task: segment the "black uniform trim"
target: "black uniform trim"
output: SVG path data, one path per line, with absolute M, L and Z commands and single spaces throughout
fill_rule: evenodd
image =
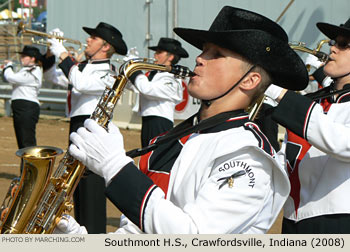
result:
M 72 66 L 76 65 L 76 62 L 70 57 L 66 57 L 58 66 L 60 67 L 68 79 L 69 77 L 70 71 L 72 67 Z M 78 66 L 79 71 L 82 72 L 86 65 L 89 64 L 101 64 L 105 63 L 110 64 L 110 60 L 109 59 L 105 60 L 107 59 L 103 60 L 90 61 L 90 62 L 85 60 L 85 61 L 79 63 Z M 112 65 L 112 70 L 115 69 L 114 65 Z
M 300 95 L 292 91 L 288 91 L 283 98 L 279 104 L 275 109 L 272 115 L 273 120 L 274 120 L 283 126 L 287 128 L 296 134 L 303 138 L 307 140 L 306 131 L 308 126 L 310 114 L 314 107 L 316 103 L 309 98 Z M 285 115 L 288 114 L 288 117 Z
M 3 69 L 3 74 L 7 69 L 11 68 L 13 71 L 13 65 L 10 65 L 8 66 Z
M 245 129 L 251 131 L 259 143 L 259 147 L 265 151 L 268 154 L 273 157 L 274 155 L 274 149 L 266 136 L 262 133 L 257 125 L 253 123 L 249 122 L 244 125 L 244 127 Z
M 312 75 L 317 82 L 321 84 L 322 84 L 323 80 L 327 77 L 324 73 L 324 66 L 319 67 L 318 69 L 314 71 Z
M 133 84 L 135 84 L 136 77 L 141 74 L 143 74 L 143 72 L 139 70 L 137 71 L 136 71 L 132 74 L 131 75 L 129 78 L 130 82 Z
M 130 162 L 114 177 L 106 189 L 106 195 L 111 202 L 128 218 L 134 223 L 135 223 L 142 231 L 144 227 L 143 222 L 144 212 L 147 206 L 148 201 L 153 192 L 157 187 L 150 178 L 149 178 L 144 174 L 135 166 L 133 162 Z
M 67 78 L 69 78 L 69 74 L 71 69 L 75 64 L 75 63 L 72 59 L 71 57 L 66 57 L 58 66 L 60 67 Z
M 342 103 L 350 101 L 350 92 L 343 94 L 339 96 L 336 100 L 336 103 Z

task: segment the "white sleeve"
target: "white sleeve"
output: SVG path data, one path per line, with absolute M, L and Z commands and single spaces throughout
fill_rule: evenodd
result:
M 85 74 L 79 71 L 78 66 L 74 65 L 76 66 L 72 66 L 69 76 L 69 80 L 76 90 L 82 93 L 95 95 L 99 95 L 105 90 L 106 86 L 110 86 L 111 87 L 114 83 L 115 79 L 114 78 L 110 72 L 106 70 L 96 70 L 91 73 L 92 74 Z
M 11 84 L 27 86 L 36 86 L 41 85 L 41 78 L 39 84 L 39 79 L 34 75 L 28 71 L 23 69 L 16 73 L 15 73 L 11 67 L 10 67 L 6 69 L 5 68 L 4 76 L 7 81 Z
M 139 74 L 135 80 L 135 85 L 138 90 L 141 94 L 149 99 L 158 100 L 162 99 L 163 100 L 172 101 L 178 103 L 182 101 L 182 85 L 181 80 L 173 78 L 169 76 L 165 76 L 159 79 L 153 81 L 149 81 L 145 74 Z
M 196 193 L 195 201 L 188 202 L 182 207 L 177 206 L 172 202 L 165 199 L 163 191 L 159 188 L 155 189 L 150 198 L 145 210 L 144 222 L 145 224 L 144 228 L 146 233 L 170 234 L 182 234 L 239 233 L 245 233 L 252 225 L 256 225 L 259 214 L 264 211 L 265 205 L 265 201 L 271 197 L 273 185 L 271 185 L 273 179 L 271 178 L 272 168 L 271 162 L 259 152 L 245 149 L 225 156 L 215 162 L 207 179 L 192 192 L 182 192 L 185 193 Z M 225 183 L 220 189 L 219 186 L 225 182 L 225 178 L 232 176 L 236 172 L 244 170 L 243 166 L 246 166 L 245 174 L 234 179 L 234 183 L 232 187 Z M 270 227 L 267 224 L 272 216 L 270 208 L 265 218 L 267 223 L 255 226 L 257 230 L 264 230 Z M 234 169 L 225 169 L 223 164 L 229 162 L 240 162 Z
M 350 162 L 350 114 L 349 116 L 350 108 L 350 103 L 346 102 L 347 103 L 336 104 L 332 104 L 331 108 L 328 113 L 329 114 L 324 114 L 322 107 L 320 105 L 316 104 L 311 113 L 307 129 L 307 138 L 308 142 L 317 148 L 335 158 L 346 162 Z M 330 117 L 331 113 L 337 115 L 335 116 L 331 116 Z
M 44 72 L 44 79 L 49 82 L 51 82 L 57 85 L 67 88 L 68 86 L 68 80 L 61 69 L 56 68 L 56 67 L 54 64 L 53 66 Z

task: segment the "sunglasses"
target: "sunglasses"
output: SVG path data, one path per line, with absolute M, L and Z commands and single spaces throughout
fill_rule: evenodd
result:
M 330 40 L 328 44 L 330 45 L 328 46 L 336 46 L 340 49 L 345 49 L 350 48 L 350 42 L 349 42 L 345 40 L 335 41 L 337 40 Z

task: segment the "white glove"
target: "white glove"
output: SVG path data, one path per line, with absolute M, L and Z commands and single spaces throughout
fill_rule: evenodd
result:
M 63 46 L 63 42 L 58 40 L 54 38 L 53 38 L 46 40 L 51 44 L 50 46 L 50 50 L 55 57 L 58 58 L 59 58 L 62 53 L 67 52 L 66 48 Z
M 134 48 L 130 48 L 127 53 L 127 55 L 122 59 L 125 61 L 131 60 L 134 59 L 139 58 L 139 52 L 138 52 L 136 47 L 132 47 Z
M 72 143 L 69 148 L 70 155 L 79 160 L 93 172 L 104 178 L 107 186 L 111 179 L 127 164 L 134 161 L 131 158 L 126 156 L 123 141 L 123 137 L 118 128 L 114 124 L 110 123 L 109 124 L 108 132 L 91 119 L 87 119 L 84 123 L 84 127 L 79 128 L 76 133 L 74 132 L 69 136 Z
M 85 226 L 80 226 L 72 216 L 68 215 L 63 215 L 61 219 L 58 223 L 53 232 L 53 234 L 88 234 L 86 229 Z
M 315 68 L 316 69 L 317 69 L 324 63 L 321 61 L 315 56 L 311 54 L 307 54 L 309 55 L 307 56 L 305 61 L 305 65 L 310 65 L 310 66 Z
M 64 35 L 63 30 L 62 32 L 59 28 L 55 28 L 49 32 L 50 35 L 59 36 L 59 37 L 63 37 Z
M 7 61 L 6 63 L 5 61 L 4 68 L 8 67 L 13 66 L 13 62 L 11 61 Z
M 273 84 L 271 84 L 267 89 L 264 94 L 268 97 L 274 100 L 276 100 L 279 96 L 281 93 L 283 89 L 283 88 L 280 87 Z
M 327 76 L 322 82 L 322 86 L 325 87 L 331 86 L 330 85 L 333 81 L 333 79 L 329 76 Z

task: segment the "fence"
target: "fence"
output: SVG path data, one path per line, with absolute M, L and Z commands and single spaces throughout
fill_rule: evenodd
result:
M 65 107 L 66 101 L 66 97 L 67 91 L 65 90 L 53 89 L 41 88 L 38 98 L 41 103 L 41 110 L 46 114 L 51 114 L 64 116 Z M 6 116 L 11 116 L 11 110 L 10 103 L 12 88 L 10 85 L 0 85 L 0 99 L 4 99 L 4 108 Z

